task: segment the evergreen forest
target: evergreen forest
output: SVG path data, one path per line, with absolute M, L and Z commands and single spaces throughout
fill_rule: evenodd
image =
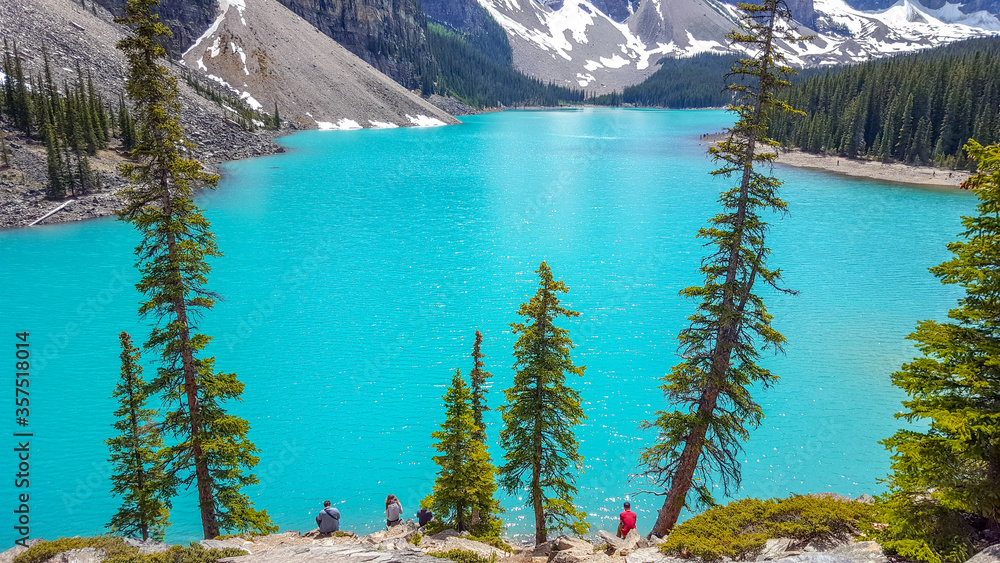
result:
M 583 91 L 547 84 L 523 74 L 513 67 L 511 49 L 504 31 L 493 19 L 488 17 L 485 31 L 474 33 L 463 33 L 450 30 L 439 24 L 428 23 L 428 42 L 430 50 L 438 66 L 437 92 L 443 95 L 450 95 L 474 107 L 514 107 L 527 105 L 556 106 L 563 102 L 578 103 L 583 102 Z
M 836 154 L 841 156 L 933 165 L 950 168 L 975 168 L 962 148 L 971 137 L 986 145 L 997 142 L 1000 125 L 1000 38 L 986 38 L 960 42 L 910 55 L 872 61 L 827 72 L 802 80 L 788 91 L 786 99 L 791 106 L 805 112 L 806 116 L 776 116 L 770 127 L 770 135 L 782 144 L 814 153 Z

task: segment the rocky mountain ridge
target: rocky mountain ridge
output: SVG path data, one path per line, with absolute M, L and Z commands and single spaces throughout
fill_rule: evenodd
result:
M 454 124 L 455 119 L 407 90 L 310 25 L 276 0 L 220 0 L 220 14 L 212 25 L 182 56 L 182 63 L 225 87 L 256 109 L 272 113 L 277 106 L 280 116 L 300 126 L 332 129 L 385 128 L 416 125 L 420 126 Z
M 654 72 L 660 57 L 686 57 L 705 52 L 724 53 L 731 51 L 725 34 L 736 27 L 737 9 L 732 3 L 715 0 L 641 0 L 624 21 L 602 11 L 593 0 L 577 0 L 543 3 L 536 0 L 478 0 L 505 29 L 513 47 L 515 66 L 529 75 L 600 94 L 640 82 Z M 969 38 L 1000 34 L 996 0 L 972 0 L 961 5 L 943 0 L 899 0 L 885 8 L 868 12 L 852 6 L 845 0 L 793 0 L 789 5 L 803 35 L 815 36 L 810 42 L 781 45 L 791 64 L 802 68 L 864 61 L 870 58 L 908 52 Z M 849 0 L 861 3 L 869 0 Z

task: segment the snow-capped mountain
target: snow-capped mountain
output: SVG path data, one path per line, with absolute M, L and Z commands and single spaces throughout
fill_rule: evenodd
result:
M 282 117 L 301 126 L 314 126 L 323 129 L 385 128 L 389 127 L 443 125 L 456 122 L 453 118 L 412 93 L 322 33 L 276 0 L 219 0 L 219 14 L 213 24 L 182 55 L 182 64 L 203 73 L 254 108 L 268 112 L 277 106 Z
M 655 71 L 660 57 L 685 57 L 707 52 L 724 53 L 730 49 L 724 35 L 735 27 L 736 6 L 717 0 L 642 0 L 622 4 L 629 14 L 624 20 L 607 15 L 595 5 L 596 0 L 558 0 L 542 3 L 537 0 L 478 0 L 507 32 L 514 54 L 515 67 L 530 75 L 599 94 L 640 82 Z M 856 9 L 843 0 L 804 0 L 789 3 L 803 33 L 816 36 L 811 42 L 783 46 L 792 64 L 803 67 L 862 61 L 890 54 L 910 52 L 963 39 L 1000 33 L 1000 18 L 986 9 L 969 10 L 969 6 L 937 0 L 937 8 L 930 8 L 916 0 L 899 0 L 888 8 L 872 10 Z

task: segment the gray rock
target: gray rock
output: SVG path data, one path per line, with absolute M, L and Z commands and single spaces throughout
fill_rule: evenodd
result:
M 621 555 L 626 555 L 637 547 L 638 542 L 640 541 L 641 537 L 636 529 L 631 529 L 623 540 L 623 544 L 619 551 Z
M 101 563 L 107 555 L 105 550 L 91 547 L 86 548 L 67 550 L 52 557 L 45 562 L 47 563 Z
M 858 502 L 866 504 L 873 504 L 875 499 L 870 495 L 866 494 L 862 494 L 855 498 L 855 502 Z
M 1000 544 L 995 544 L 982 550 L 967 561 L 967 563 L 996 563 L 1000 562 Z
M 553 541 L 553 549 L 561 551 L 578 549 L 576 550 L 584 550 L 592 553 L 594 546 L 589 542 L 580 538 L 571 537 L 563 535 L 557 538 Z
M 144 554 L 164 552 L 170 550 L 170 545 L 162 542 L 158 542 L 151 539 L 143 541 L 143 540 L 135 538 L 125 538 L 124 541 L 128 546 L 139 549 L 139 552 Z
M 780 563 L 853 563 L 852 560 L 842 555 L 836 555 L 827 553 L 811 552 L 776 560 Z
M 595 555 L 592 551 L 588 552 L 583 550 L 563 550 L 561 551 L 553 551 L 548 558 L 548 563 L 583 563 Z
M 758 561 L 768 561 L 783 558 L 787 556 L 787 552 L 794 541 L 789 538 L 777 538 L 767 540 L 763 549 L 756 559 Z
M 854 499 L 845 495 L 840 494 L 831 492 L 824 492 L 820 493 L 814 493 L 808 496 L 816 498 L 824 498 L 831 499 L 843 502 L 854 502 Z
M 456 537 L 460 535 L 456 530 L 452 529 L 446 529 L 441 532 L 434 534 L 430 536 L 431 539 L 440 540 L 445 540 L 450 537 Z
M 830 553 L 834 555 L 844 556 L 857 563 L 888 563 L 888 558 L 884 553 L 881 546 L 877 542 L 871 541 L 865 541 L 863 542 L 851 542 L 833 549 Z
M 441 563 L 440 559 L 427 555 L 416 549 L 405 549 L 386 551 L 378 551 L 374 547 L 361 544 L 346 544 L 337 546 L 312 546 L 278 547 L 261 553 L 221 559 L 219 563 Z
M 32 546 L 33 546 L 38 544 L 45 540 L 39 538 L 27 540 L 26 546 L 16 545 L 1 553 L 0 554 L 0 563 L 11 563 L 16 556 L 22 553 Z
M 610 548 L 616 551 L 620 550 L 624 545 L 624 541 L 616 536 L 609 533 L 604 530 L 599 530 L 597 533 L 599 537 L 605 541 L 609 544 Z
M 222 549 L 233 548 L 240 549 L 251 555 L 252 551 L 243 545 L 244 541 L 238 540 L 221 540 L 207 539 L 199 541 L 200 546 L 206 549 Z

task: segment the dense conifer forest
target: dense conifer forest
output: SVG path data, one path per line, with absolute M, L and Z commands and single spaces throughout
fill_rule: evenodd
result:
M 962 147 L 971 137 L 983 144 L 997 143 L 1000 124 L 1000 37 L 966 41 L 910 55 L 868 62 L 815 75 L 799 82 L 786 96 L 792 107 L 806 112 L 806 116 L 779 116 L 771 124 L 771 137 L 786 145 L 797 147 L 809 152 L 837 154 L 842 156 L 925 164 L 954 168 L 973 168 Z
M 435 23 L 428 23 L 428 44 L 439 69 L 436 89 L 438 93 L 455 97 L 475 107 L 494 107 L 528 105 L 555 106 L 563 102 L 578 103 L 583 101 L 584 96 L 582 91 L 555 86 L 524 75 L 512 66 L 512 52 L 504 31 L 492 18 L 487 18 L 488 25 L 486 31 L 474 33 L 457 33 Z
M 664 58 L 659 61 L 661 68 L 640 84 L 624 88 L 622 92 L 617 92 L 592 98 L 587 101 L 600 105 L 618 106 L 628 104 L 645 107 L 678 108 L 694 108 L 719 107 L 727 105 L 732 100 L 732 94 L 724 88 L 723 77 L 729 72 L 736 58 L 731 55 L 720 55 L 707 53 L 688 58 Z

